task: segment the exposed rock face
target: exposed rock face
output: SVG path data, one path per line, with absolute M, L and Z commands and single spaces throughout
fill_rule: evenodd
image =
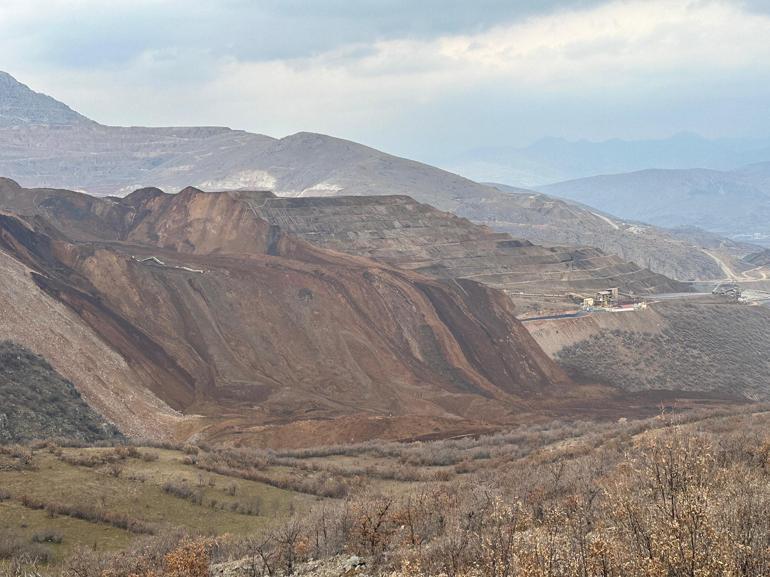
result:
M 424 430 L 403 431 L 405 436 L 429 432 L 437 422 L 505 421 L 532 397 L 560 398 L 571 385 L 561 369 L 544 354 L 514 316 L 512 303 L 503 293 L 471 281 L 446 282 L 365 259 L 314 247 L 259 217 L 254 208 L 264 193 L 206 193 L 190 188 L 175 196 L 146 188 L 123 199 L 100 199 L 65 191 L 23 189 L 6 180 L 0 188 L 0 232 L 0 255 L 29 268 L 18 282 L 31 278 L 35 298 L 65 305 L 68 314 L 125 361 L 142 396 L 182 413 L 203 415 L 198 419 L 179 419 L 174 434 L 178 436 L 210 429 L 212 435 L 234 434 L 250 427 L 343 416 L 394 417 L 424 416 Z M 120 426 L 133 420 L 111 397 L 111 383 L 89 384 L 108 417 Z M 19 319 L 2 317 L 0 336 L 18 330 Z M 148 421 L 167 410 L 144 405 Z M 70 369 L 69 378 L 78 386 L 88 377 Z M 50 359 L 55 367 L 67 359 Z
M 689 291 L 687 286 L 592 248 L 543 247 L 500 233 L 403 196 L 315 198 L 277 198 L 267 195 L 255 208 L 266 220 L 319 246 L 378 259 L 411 270 L 446 279 L 470 279 L 515 294 L 548 294 L 591 293 L 609 286 L 619 286 L 624 292 L 637 294 Z
M 175 192 L 189 184 L 208 190 L 251 188 L 272 190 L 280 196 L 404 195 L 537 243 L 594 247 L 659 273 L 683 280 L 722 278 L 718 264 L 692 243 L 678 241 L 662 230 L 644 226 L 622 226 L 617 229 L 591 212 L 566 209 L 564 203 L 518 189 L 502 191 L 423 164 L 390 155 L 356 143 L 318 134 L 300 133 L 279 139 L 222 128 L 128 128 L 104 126 L 84 119 L 53 99 L 36 94 L 6 75 L 0 82 L 0 113 L 5 105 L 12 120 L 4 124 L 0 115 L 0 174 L 13 178 L 26 186 L 50 186 L 84 190 L 97 195 L 124 194 L 150 184 Z

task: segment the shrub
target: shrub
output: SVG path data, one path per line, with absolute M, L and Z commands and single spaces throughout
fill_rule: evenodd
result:
M 63 536 L 59 532 L 52 530 L 44 530 L 46 531 L 35 533 L 32 537 L 32 543 L 44 543 L 61 544 L 63 540 Z
M 180 544 L 177 548 L 167 554 L 164 559 L 164 577 L 209 577 L 210 551 L 212 544 L 210 541 L 198 540 L 186 540 Z
M 166 493 L 175 497 L 188 500 L 197 505 L 203 505 L 203 487 L 194 488 L 184 479 L 181 480 L 170 480 L 165 482 L 162 487 L 162 490 Z
M 51 516 L 61 515 L 96 523 L 103 523 L 138 534 L 154 534 L 154 529 L 146 523 L 123 514 L 95 508 L 84 505 L 76 505 L 42 501 L 25 495 L 20 498 L 21 505 L 34 510 L 45 510 Z
M 173 479 L 165 482 L 162 487 L 162 490 L 166 493 L 173 496 L 184 499 L 188 499 L 192 497 L 195 492 L 186 480 L 181 480 Z
M 0 534 L 0 560 L 5 560 L 18 561 L 24 564 L 49 563 L 51 559 L 51 553 L 48 548 L 37 543 L 31 543 L 25 542 L 18 538 L 13 536 Z

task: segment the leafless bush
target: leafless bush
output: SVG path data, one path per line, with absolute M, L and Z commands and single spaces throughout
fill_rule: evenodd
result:
M 315 507 L 285 524 L 273 524 L 229 550 L 241 560 L 240 571 L 248 577 L 291 574 L 303 560 L 345 554 L 365 556 L 368 570 L 372 575 L 510 577 L 518 575 L 574 577 L 762 577 L 770 575 L 770 442 L 767 410 L 756 406 L 749 409 L 733 408 L 718 412 L 695 412 L 634 422 L 574 423 L 546 423 L 524 426 L 496 435 L 431 443 L 365 443 L 351 450 L 367 457 L 358 466 L 343 458 L 324 463 L 319 453 L 339 455 L 340 447 L 285 453 L 206 450 L 198 454 L 198 468 L 318 495 L 334 492 L 320 484 L 344 479 L 357 492 L 319 501 Z M 217 500 L 204 503 L 211 508 L 246 514 L 261 514 L 261 504 L 220 483 Z M 164 555 L 178 547 L 179 542 L 137 564 L 129 560 L 114 574 L 95 573 L 95 577 L 149 576 L 145 569 L 164 574 Z M 420 470 L 421 479 L 397 490 L 374 491 L 371 484 L 358 489 L 357 475 L 375 474 L 397 481 L 400 471 Z M 178 481 L 166 492 L 185 498 L 207 486 L 204 474 L 195 483 Z M 291 473 L 276 474 L 270 467 L 280 464 L 291 468 Z
M 168 494 L 178 498 L 188 500 L 195 504 L 199 505 L 203 504 L 203 493 L 201 488 L 193 488 L 186 479 L 172 479 L 165 482 L 162 486 L 162 490 Z
M 393 571 L 401 575 L 499 576 L 532 575 L 646 577 L 653 575 L 680 577 L 695 575 L 761 577 L 770 571 L 770 479 L 767 456 L 770 452 L 766 426 L 757 425 L 758 438 L 747 427 L 735 427 L 735 439 L 663 423 L 637 440 L 608 443 L 605 430 L 587 436 L 579 448 L 565 447 L 545 453 L 531 453 L 513 466 L 465 484 L 456 482 L 398 496 L 363 495 L 307 516 L 296 542 L 307 542 L 313 556 L 332 555 L 344 550 L 366 556 L 382 572 Z
M 35 510 L 45 510 L 51 516 L 61 515 L 83 520 L 94 523 L 103 523 L 138 534 L 154 534 L 154 528 L 139 520 L 120 513 L 99 509 L 84 505 L 76 505 L 42 501 L 26 495 L 20 498 L 20 502 L 23 506 Z
M 230 453 L 211 452 L 201 457 L 195 466 L 206 471 L 216 473 L 221 475 L 259 482 L 283 489 L 325 497 L 340 498 L 345 496 L 349 491 L 348 485 L 341 480 L 322 473 L 302 477 L 283 475 L 271 475 L 249 465 L 251 460 L 238 460 Z
M 43 531 L 35 533 L 32 537 L 32 543 L 49 543 L 58 544 L 62 543 L 63 539 L 62 534 L 54 530 L 48 530 Z
M 51 558 L 51 553 L 48 548 L 38 543 L 30 543 L 8 534 L 0 534 L 0 560 L 13 561 L 20 561 L 26 563 L 48 563 Z

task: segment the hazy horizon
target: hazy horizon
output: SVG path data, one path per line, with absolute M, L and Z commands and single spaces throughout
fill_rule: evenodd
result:
M 277 136 L 308 130 L 337 136 L 426 162 L 441 163 L 452 156 L 487 145 L 521 147 L 547 137 L 594 141 L 658 139 L 688 131 L 710 138 L 760 138 L 770 133 L 770 14 L 762 2 L 716 0 L 508 2 L 489 0 L 470 8 L 461 3 L 346 2 L 225 2 L 163 0 L 115 1 L 107 7 L 92 0 L 9 0 L 0 7 L 0 67 L 31 87 L 51 95 L 98 122 L 117 125 L 222 125 Z

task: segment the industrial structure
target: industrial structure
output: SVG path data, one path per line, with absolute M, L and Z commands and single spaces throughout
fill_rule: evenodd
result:
M 647 307 L 646 301 L 631 297 L 621 302 L 619 289 L 615 287 L 603 290 L 597 292 L 594 297 L 584 297 L 582 300 L 582 310 L 590 312 L 595 311 L 622 312 L 634 310 L 641 310 Z
M 590 306 L 595 306 L 605 308 L 610 308 L 618 304 L 619 296 L 619 289 L 616 287 L 597 292 L 593 300 L 593 304 Z

